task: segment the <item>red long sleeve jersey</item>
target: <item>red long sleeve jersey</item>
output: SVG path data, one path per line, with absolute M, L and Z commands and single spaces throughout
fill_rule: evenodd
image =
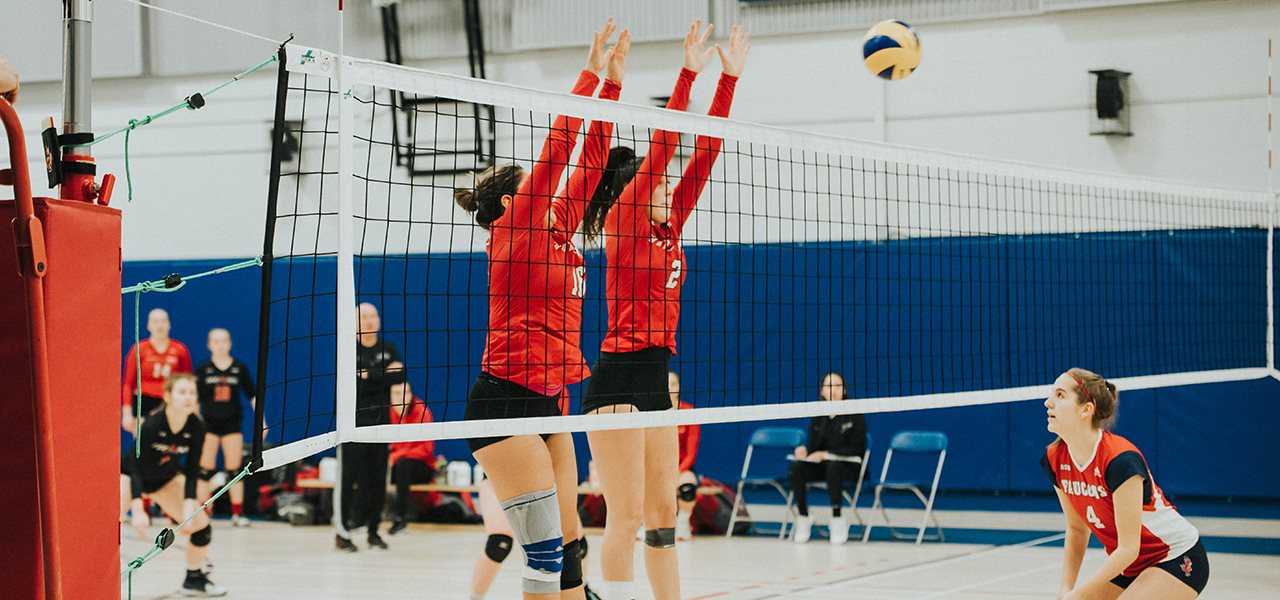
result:
M 722 139 L 699 136 L 695 143 L 695 152 L 673 192 L 669 223 L 654 226 L 647 209 L 653 191 L 662 178 L 679 142 L 679 133 L 656 130 L 652 137 L 648 153 L 631 182 L 625 187 L 605 221 L 607 270 L 606 279 L 609 328 L 601 350 L 616 353 L 635 351 L 650 347 L 666 347 L 675 355 L 681 291 L 687 266 L 680 238 L 682 229 L 703 190 L 722 144 Z M 722 74 L 709 112 L 711 116 L 727 117 L 738 78 Z M 667 107 L 683 111 L 688 105 L 690 89 L 697 74 L 683 68 Z
M 1122 437 L 1103 430 L 1092 455 L 1084 464 L 1077 464 L 1070 454 L 1067 445 L 1059 440 L 1048 447 L 1040 463 L 1056 486 L 1063 491 L 1072 507 L 1102 544 L 1108 555 L 1117 548 L 1113 493 L 1124 483 L 1135 476 L 1143 478 L 1143 499 L 1139 555 L 1122 573 L 1133 578 L 1149 567 L 1179 555 L 1191 549 L 1199 538 L 1198 531 L 1169 504 L 1152 478 L 1144 458 L 1135 446 Z
M 691 471 L 696 460 L 700 438 L 700 425 L 696 424 L 678 426 L 679 464 L 678 472 Z M 679 409 L 693 409 L 692 405 L 685 402 L 680 402 Z
M 586 265 L 572 238 L 607 163 L 609 140 L 612 134 L 613 123 L 593 122 L 575 169 L 560 196 L 553 194 L 573 151 L 582 119 L 562 115 L 556 118 L 539 157 L 527 179 L 521 185 L 504 215 L 492 223 L 486 249 L 489 260 L 489 328 L 482 364 L 484 371 L 494 376 L 543 393 L 552 393 L 562 386 L 583 380 L 590 374 L 580 349 L 582 322 L 582 300 L 586 291 Z M 600 79 L 595 74 L 583 70 L 573 90 L 574 95 L 591 95 Z M 621 85 L 607 80 L 599 93 L 602 99 L 617 100 Z
M 171 339 L 163 352 L 156 350 L 149 340 L 143 340 L 131 348 L 126 356 L 122 386 L 122 405 L 128 405 L 134 402 L 138 377 L 136 353 L 140 356 L 141 368 L 141 388 L 143 396 L 162 397 L 164 381 L 171 373 L 192 373 L 192 365 L 190 353 L 184 344 Z
M 435 441 L 426 441 L 400 442 L 391 444 L 390 450 L 389 461 L 392 465 L 401 458 L 412 458 L 431 465 L 434 459 L 434 449 Z M 432 414 L 421 399 L 413 396 L 411 405 L 402 418 L 394 409 L 390 409 L 391 424 L 408 424 L 431 423 L 433 419 Z

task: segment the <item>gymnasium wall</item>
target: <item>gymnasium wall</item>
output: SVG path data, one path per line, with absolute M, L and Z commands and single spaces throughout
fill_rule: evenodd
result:
M 988 298 L 988 308 L 965 323 L 919 335 L 877 330 L 891 310 L 901 322 L 944 323 L 961 319 L 947 303 L 912 299 L 967 294 L 966 278 L 929 284 L 883 281 L 866 259 L 874 254 L 882 265 L 918 264 L 916 241 L 893 244 L 846 243 L 826 251 L 827 260 L 846 261 L 852 275 L 823 289 L 805 272 L 795 286 L 749 275 L 754 265 L 787 261 L 803 270 L 818 270 L 817 261 L 793 261 L 798 249 L 787 247 L 690 247 L 691 272 L 684 294 L 680 355 L 671 363 L 682 375 L 685 399 L 698 407 L 808 401 L 826 369 L 843 370 L 857 398 L 1049 383 L 1067 365 L 1091 366 L 1110 376 L 1265 365 L 1265 304 L 1258 299 L 1266 284 L 1239 278 L 1259 266 L 1245 257 L 1266 243 L 1256 232 L 1208 232 L 1150 242 L 1152 275 L 1140 286 L 1117 287 L 1106 310 L 1075 312 L 1047 303 L 1021 316 L 1004 299 L 1047 293 L 1043 279 L 1018 276 Z M 1280 382 L 1269 380 L 1122 392 L 1118 431 L 1143 448 L 1160 485 L 1171 495 L 1280 498 L 1280 467 L 1262 458 L 1274 454 L 1265 424 L 1280 418 Z M 439 289 L 484 289 L 482 256 L 448 254 L 362 260 L 357 270 L 359 299 L 380 305 L 387 337 L 398 345 L 411 368 L 409 380 L 440 420 L 458 420 L 484 341 L 485 307 L 471 296 L 439 294 Z M 952 440 L 943 489 L 1012 492 L 1046 492 L 1038 451 L 1050 441 L 1039 399 L 1011 404 L 869 415 L 875 457 L 881 457 L 893 433 L 905 429 L 940 430 Z M 156 305 L 171 311 L 175 338 L 187 342 L 197 363 L 207 357 L 202 338 L 211 326 L 230 328 L 238 356 L 252 361 L 256 348 L 259 271 L 246 270 L 193 282 L 183 292 L 144 296 L 143 312 Z M 970 240 L 943 241 L 936 256 L 955 256 L 946 269 L 975 278 L 1021 252 L 1053 255 L 1054 237 L 995 239 L 984 252 L 972 252 Z M 751 432 L 767 422 L 704 426 L 698 471 L 720 480 L 735 480 Z M 304 429 L 307 402 L 324 407 L 329 390 L 304 391 L 295 386 L 284 402 L 268 404 L 268 423 L 287 422 L 272 433 L 292 440 L 320 432 Z M 587 253 L 589 270 L 583 346 L 588 362 L 594 362 L 604 321 L 602 257 L 595 251 Z M 220 266 L 222 261 L 127 262 L 124 277 L 127 282 Z M 1187 259 L 1210 234 L 1242 256 L 1235 268 Z M 799 336 L 769 335 L 786 313 L 830 320 L 831 328 Z M 853 291 L 873 298 L 843 315 L 825 315 L 816 299 Z M 1208 318 L 1188 319 L 1162 298 L 1222 304 Z M 1107 338 L 1088 356 L 1070 353 L 1054 340 L 1073 335 Z M 464 444 L 449 440 L 437 446 L 449 458 L 468 459 Z M 1122 246 L 1134 250 L 1133 240 L 1098 240 L 1096 251 L 1113 254 Z M 322 349 L 311 357 L 320 372 L 332 372 L 333 354 Z M 720 334 L 714 317 L 751 325 Z M 132 339 L 132 302 L 125 298 L 126 341 Z M 316 278 L 332 278 L 333 263 L 320 263 Z M 579 434 L 581 473 L 586 473 L 586 443 Z M 1162 327 L 1150 319 L 1162 309 L 1171 319 Z M 1213 339 L 1213 345 L 1188 345 L 1187 339 Z M 1098 274 L 1111 281 L 1137 273 Z M 331 314 L 330 302 L 321 297 L 320 313 Z M 277 269 L 276 287 L 287 279 L 287 271 Z M 1216 318 L 1236 306 L 1236 319 Z M 859 357 L 835 364 L 830 356 Z M 576 405 L 582 386 L 570 388 Z

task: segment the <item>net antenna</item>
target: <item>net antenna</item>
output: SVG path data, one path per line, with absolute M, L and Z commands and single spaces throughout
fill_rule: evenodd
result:
M 1094 173 L 879 144 L 453 76 L 291 45 L 286 49 L 289 80 L 280 99 L 285 129 L 298 140 L 296 156 L 283 164 L 264 256 L 275 256 L 274 276 L 265 283 L 262 379 L 270 433 L 263 463 L 275 467 L 343 442 L 386 442 L 757 420 L 1013 402 L 1046 396 L 1049 382 L 1071 365 L 1087 366 L 1127 389 L 1273 377 L 1271 259 L 1275 204 L 1273 194 Z M 616 142 L 643 154 L 655 128 L 724 140 L 722 151 L 682 238 L 689 261 L 674 365 L 697 409 L 666 412 L 463 421 L 467 392 L 481 368 L 489 295 L 484 232 L 452 204 L 452 190 L 471 179 L 438 172 L 416 176 L 397 164 L 394 110 L 410 110 L 422 139 L 448 143 L 468 134 L 473 124 L 436 104 L 400 107 L 387 99 L 402 93 L 495 107 L 497 164 L 531 165 L 556 114 L 616 122 Z M 433 423 L 355 426 L 355 305 L 366 300 L 379 305 L 385 337 L 401 349 L 409 381 L 437 418 Z M 603 256 L 597 247 L 580 241 L 588 266 L 581 349 L 593 363 L 605 331 Z M 855 401 L 813 402 L 819 378 L 830 369 L 843 372 Z M 686 165 L 678 159 L 669 175 L 674 181 Z

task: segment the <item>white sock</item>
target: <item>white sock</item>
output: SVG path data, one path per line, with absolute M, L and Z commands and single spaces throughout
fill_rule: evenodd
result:
M 677 522 L 684 521 L 689 521 L 691 515 L 689 513 L 681 511 L 677 511 Z
M 603 600 L 634 600 L 633 587 L 633 581 L 601 581 L 598 589 L 594 588 L 601 596 Z

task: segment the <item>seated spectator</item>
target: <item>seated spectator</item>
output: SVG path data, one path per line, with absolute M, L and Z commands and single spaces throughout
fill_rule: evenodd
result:
M 697 499 L 697 489 L 700 481 L 693 469 L 697 454 L 700 435 L 700 425 L 678 425 L 679 454 L 678 473 L 676 534 L 677 540 L 689 540 L 692 533 L 691 519 L 693 509 Z M 673 371 L 668 372 L 668 387 L 673 409 L 692 409 L 692 405 L 680 400 L 680 377 Z
M 404 530 L 407 522 L 412 516 L 410 512 L 410 485 L 431 482 L 434 475 L 434 441 L 394 442 L 390 450 L 389 460 L 392 480 L 396 487 L 393 523 L 388 532 L 392 536 Z M 432 414 L 421 399 L 413 396 L 410 385 L 407 381 L 402 383 L 395 383 L 390 386 L 391 412 L 391 424 L 432 423 Z
M 830 527 L 832 544 L 843 544 L 848 539 L 848 523 L 842 515 L 843 491 L 849 483 L 856 483 L 861 468 L 860 464 L 866 448 L 866 422 L 862 414 L 813 417 L 809 428 L 808 445 L 795 448 L 795 461 L 791 463 L 789 470 L 790 485 L 795 495 L 799 516 L 796 521 L 795 538 L 796 543 L 806 543 L 810 538 L 813 519 L 809 514 L 806 483 L 814 481 L 826 481 L 833 515 Z M 822 400 L 831 401 L 848 399 L 844 378 L 838 372 L 830 372 L 823 378 L 820 394 Z

